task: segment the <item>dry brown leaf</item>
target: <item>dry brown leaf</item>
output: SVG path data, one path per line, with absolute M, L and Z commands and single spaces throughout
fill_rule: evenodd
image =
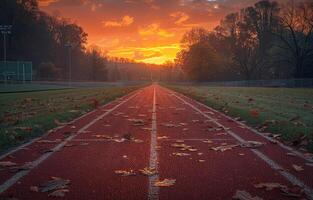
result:
M 160 180 L 155 182 L 154 185 L 154 186 L 159 187 L 166 187 L 173 186 L 175 184 L 176 180 L 174 179 L 165 179 L 161 181 Z
M 158 173 L 157 172 L 156 170 L 151 168 L 146 167 L 143 169 L 138 170 L 143 174 L 148 176 L 152 176 Z
M 304 170 L 302 166 L 294 164 L 292 166 L 294 170 L 299 171 L 297 172 L 302 171 Z
M 47 195 L 50 197 L 64 197 L 67 192 L 69 192 L 69 190 L 67 189 L 59 189 L 61 190 L 57 190 Z
M 263 199 L 257 196 L 254 197 L 249 193 L 243 190 L 237 190 L 235 195 L 232 198 L 236 200 L 263 200 Z
M 156 138 L 160 140 L 163 139 L 168 139 L 170 137 L 164 136 L 160 136 Z
M 268 191 L 278 188 L 286 188 L 286 186 L 284 185 L 279 184 L 281 183 L 258 183 L 260 184 L 255 184 L 254 187 L 257 188 L 263 188 Z
M 175 156 L 181 156 L 179 157 L 185 156 L 189 156 L 192 154 L 186 153 L 175 152 L 171 154 Z
M 0 167 L 10 167 L 18 165 L 17 164 L 13 162 L 9 161 L 0 161 Z
M 202 141 L 204 142 L 202 143 L 208 143 L 209 144 L 214 143 L 210 140 L 206 139 Z
M 233 148 L 239 146 L 237 145 L 222 145 L 224 146 L 212 147 L 210 148 L 215 151 L 219 151 L 223 152 L 229 150 L 231 150 Z
M 128 170 L 115 170 L 115 173 L 122 176 L 132 176 L 137 174 L 132 170 L 126 171 Z
M 30 189 L 30 191 L 35 192 L 39 192 L 39 190 L 38 186 L 31 186 Z
M 67 188 L 69 183 L 70 183 L 70 180 L 68 180 L 56 177 L 52 177 L 52 180 L 49 181 L 44 183 L 43 184 L 39 186 L 39 191 L 42 192 L 48 192 L 54 190 L 63 189 Z
M 264 145 L 264 143 L 256 141 L 247 141 L 243 143 L 239 146 L 246 148 L 256 148 L 260 147 Z

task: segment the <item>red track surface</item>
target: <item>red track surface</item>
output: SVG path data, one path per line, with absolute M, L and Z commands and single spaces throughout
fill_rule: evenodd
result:
M 30 190 L 30 186 L 37 186 L 47 181 L 52 177 L 59 177 L 70 180 L 69 191 L 63 199 L 149 199 L 149 194 L 154 188 L 154 195 L 150 199 L 231 199 L 237 190 L 245 190 L 254 196 L 258 196 L 264 199 L 291 199 L 281 194 L 279 188 L 271 191 L 255 188 L 254 185 L 260 183 L 277 182 L 294 189 L 293 184 L 300 184 L 306 189 L 306 193 L 301 198 L 312 199 L 313 175 L 313 167 L 308 165 L 310 160 L 295 156 L 286 155 L 289 151 L 277 144 L 272 143 L 249 129 L 219 113 L 186 97 L 168 90 L 157 85 L 153 85 L 126 96 L 86 115 L 70 124 L 47 135 L 38 140 L 58 140 L 54 143 L 43 143 L 35 142 L 5 157 L 0 161 L 11 161 L 22 165 L 28 162 L 38 163 L 38 158 L 48 155 L 45 159 L 31 169 L 18 172 L 13 172 L 6 168 L 0 171 L 0 197 L 14 197 L 18 199 L 53 199 L 46 193 L 34 192 Z M 176 179 L 176 183 L 169 187 L 162 187 L 155 189 L 148 177 L 139 174 L 125 177 L 115 174 L 115 170 L 138 170 L 150 166 L 153 161 L 157 164 L 158 174 L 156 178 L 162 180 L 166 178 Z M 256 149 L 238 147 L 222 152 L 210 150 L 210 147 L 216 147 L 224 143 L 231 144 L 238 144 L 238 140 L 232 136 L 232 133 L 244 140 L 262 141 L 265 145 Z M 185 152 L 192 155 L 182 157 L 171 155 L 175 152 L 184 152 L 175 148 L 170 145 L 182 139 L 184 144 L 189 145 L 198 150 L 194 152 Z M 141 144 L 129 141 L 119 143 L 98 137 L 101 135 L 108 135 L 113 137 L 122 138 L 125 134 L 129 134 L 133 137 L 145 141 Z M 156 102 L 156 125 L 157 137 L 165 136 L 168 138 L 157 139 L 157 146 L 151 145 L 151 128 L 154 122 L 152 117 L 154 97 Z M 273 169 L 273 164 L 267 162 L 260 158 L 260 153 L 278 165 L 282 169 Z M 60 144 L 74 144 L 70 147 L 62 146 L 58 151 L 44 152 Z M 136 126 L 129 119 L 144 119 L 144 126 Z M 214 120 L 231 130 L 208 130 L 219 127 Z M 293 164 L 302 166 L 304 170 L 299 172 L 292 169 Z M 150 151 L 158 152 L 155 161 L 150 155 Z M 205 139 L 212 140 L 212 144 L 203 143 Z M 285 171 L 288 177 L 284 176 Z

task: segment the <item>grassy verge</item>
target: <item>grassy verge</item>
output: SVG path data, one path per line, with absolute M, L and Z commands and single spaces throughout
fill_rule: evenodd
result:
M 313 89 L 301 89 L 279 88 L 255 88 L 233 87 L 222 87 L 192 86 L 164 85 L 170 88 L 193 98 L 213 108 L 223 112 L 232 117 L 239 117 L 253 127 L 262 132 L 270 132 L 274 134 L 281 134 L 280 139 L 285 143 L 289 145 L 293 145 L 299 148 L 306 149 L 313 153 Z
M 47 131 L 57 126 L 55 122 L 56 119 L 62 122 L 66 122 L 76 118 L 93 109 L 95 100 L 99 103 L 99 105 L 107 103 L 117 98 L 125 95 L 139 88 L 141 86 L 134 86 L 130 87 L 115 87 L 88 89 L 72 89 L 19 93 L 3 93 L 0 97 L 0 153 L 11 147 L 22 143 L 30 139 L 41 135 Z

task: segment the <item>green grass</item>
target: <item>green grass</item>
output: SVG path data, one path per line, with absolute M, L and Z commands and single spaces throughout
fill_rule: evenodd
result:
M 274 120 L 275 123 L 268 123 L 267 127 L 264 131 L 282 135 L 283 142 L 290 143 L 300 140 L 298 139 L 305 135 L 307 137 L 305 146 L 308 150 L 313 151 L 313 89 L 301 89 L 279 88 L 258 88 L 236 87 L 223 87 L 191 86 L 167 85 L 166 86 L 198 100 L 208 105 L 233 117 L 240 117 L 253 127 L 260 128 L 260 126 L 265 125 L 268 120 Z M 251 110 L 257 110 L 258 116 L 254 116 L 251 114 Z
M 93 109 L 92 99 L 97 99 L 100 104 L 105 104 L 132 91 L 139 88 L 141 86 L 133 86 L 129 87 L 112 87 L 88 89 L 70 89 L 58 90 L 42 91 L 22 93 L 2 93 L 0 96 L 0 152 L 5 150 L 13 146 L 21 144 L 30 139 L 41 135 L 47 131 L 57 126 L 54 121 L 56 119 L 60 121 L 65 122 L 72 120 Z

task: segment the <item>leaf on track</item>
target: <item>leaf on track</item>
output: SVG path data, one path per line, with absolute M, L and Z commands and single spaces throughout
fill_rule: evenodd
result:
M 30 191 L 35 192 L 39 192 L 39 190 L 38 186 L 31 186 L 30 189 Z
M 170 138 L 169 137 L 165 136 L 160 136 L 156 138 L 159 140 L 166 139 Z
M 183 151 L 190 151 L 193 152 L 198 150 L 196 149 L 191 146 L 185 145 L 187 144 L 179 143 L 174 143 L 170 145 L 173 147 L 178 148 Z
M 297 170 L 295 171 L 299 172 L 304 170 L 302 166 L 294 164 L 292 166 L 294 170 Z
M 228 150 L 232 150 L 234 148 L 238 146 L 237 144 L 235 145 L 224 145 L 216 147 L 211 147 L 212 150 L 217 151 L 223 152 Z
M 70 182 L 70 180 L 68 180 L 56 177 L 52 177 L 53 180 L 51 180 L 47 182 L 46 182 L 39 186 L 39 191 L 42 192 L 48 192 L 54 190 L 64 189 L 68 187 L 68 185 Z
M 59 189 L 61 190 L 57 190 L 49 194 L 48 193 L 48 197 L 64 197 L 67 192 L 69 192 L 69 190 L 67 189 Z
M 260 188 L 264 189 L 263 188 L 268 191 L 270 191 L 277 188 L 286 188 L 286 186 L 279 183 L 258 183 L 260 184 L 255 184 L 254 187 L 256 188 Z
M 211 140 L 207 139 L 201 141 L 204 143 L 211 144 L 213 143 Z
M 172 155 L 177 156 L 183 157 L 184 156 L 189 156 L 192 154 L 186 153 L 175 152 L 173 153 L 172 154 Z
M 13 162 L 9 161 L 1 161 L 0 163 L 0 167 L 10 167 L 18 165 L 17 164 Z
M 121 176 L 132 176 L 137 174 L 132 170 L 126 171 L 128 170 L 115 170 L 115 174 L 117 174 Z
M 98 135 L 92 135 L 97 138 L 111 139 L 112 139 L 112 137 L 108 135 L 96 134 Z
M 256 148 L 260 147 L 264 145 L 264 143 L 256 141 L 247 141 L 243 143 L 239 146 L 246 148 Z
M 175 184 L 176 180 L 177 179 L 165 179 L 161 181 L 160 180 L 155 182 L 154 185 L 154 186 L 159 187 L 166 187 L 173 186 Z
M 263 199 L 257 196 L 254 197 L 249 193 L 243 190 L 237 190 L 235 195 L 232 198 L 236 200 L 263 200 Z
M 127 119 L 132 122 L 134 126 L 144 126 L 145 125 L 145 121 L 141 119 Z
M 158 173 L 157 172 L 156 170 L 151 168 L 146 167 L 143 169 L 138 170 L 144 175 L 148 176 L 152 176 Z

